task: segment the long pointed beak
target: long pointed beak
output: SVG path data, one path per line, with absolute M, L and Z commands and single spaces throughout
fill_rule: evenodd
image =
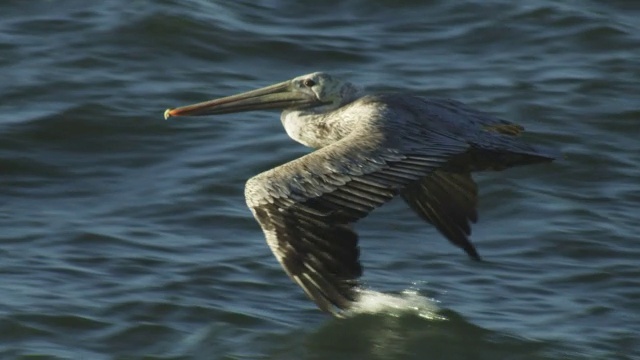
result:
M 174 116 L 195 116 L 221 114 L 266 109 L 281 109 L 305 107 L 321 103 L 314 95 L 293 91 L 291 85 L 291 81 L 284 82 L 239 94 L 185 106 L 167 109 L 164 113 L 164 119 Z

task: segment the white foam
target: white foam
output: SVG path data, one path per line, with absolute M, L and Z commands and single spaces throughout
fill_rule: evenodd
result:
M 396 317 L 412 313 L 429 320 L 447 320 L 447 318 L 438 313 L 439 308 L 436 304 L 436 300 L 420 295 L 417 290 L 410 288 L 398 294 L 387 294 L 374 291 L 361 289 L 360 292 L 360 298 L 345 315 L 365 314 L 382 314 L 394 316 Z

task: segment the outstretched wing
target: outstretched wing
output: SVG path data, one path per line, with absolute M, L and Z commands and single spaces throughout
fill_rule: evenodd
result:
M 477 222 L 477 186 L 471 177 L 471 173 L 454 173 L 443 170 L 436 170 L 420 181 L 409 184 L 401 193 L 403 198 L 412 209 L 425 220 L 432 224 L 451 242 L 464 250 L 472 258 L 480 261 L 480 256 L 468 238 L 471 233 L 471 224 Z
M 451 157 L 464 152 L 468 149 L 468 145 L 459 141 L 433 133 L 425 134 L 425 146 L 417 150 L 403 151 L 383 142 L 382 137 L 353 133 L 340 141 L 252 178 L 247 183 L 245 190 L 247 203 L 265 233 L 268 244 L 287 273 L 321 309 L 339 316 L 338 309 L 345 309 L 357 299 L 357 279 L 362 273 L 359 257 L 358 236 L 351 225 L 399 193 L 401 189 L 439 168 Z

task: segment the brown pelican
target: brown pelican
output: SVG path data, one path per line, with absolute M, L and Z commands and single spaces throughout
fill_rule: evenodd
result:
M 514 166 L 553 161 L 554 157 L 529 145 L 518 138 L 523 127 L 472 109 L 457 101 L 442 99 L 430 99 L 408 94 L 365 95 L 354 85 L 322 72 L 316 72 L 249 92 L 191 105 L 165 110 L 165 117 L 221 114 L 262 109 L 282 109 L 281 120 L 288 135 L 296 141 L 316 150 L 307 155 L 262 173 L 248 180 L 245 187 L 246 202 L 264 232 L 267 243 L 286 272 L 322 310 L 339 316 L 358 299 L 359 289 L 357 279 L 363 274 L 359 259 L 358 236 L 351 226 L 371 211 L 398 195 L 423 219 L 433 225 L 451 242 L 462 249 L 473 259 L 480 260 L 478 253 L 467 237 L 471 234 L 470 223 L 476 223 L 477 187 L 470 172 L 486 170 L 501 170 Z

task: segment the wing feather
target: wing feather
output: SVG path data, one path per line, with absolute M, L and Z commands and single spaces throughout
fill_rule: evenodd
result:
M 402 197 L 413 210 L 425 220 L 434 225 L 449 241 L 465 250 L 470 257 L 480 261 L 480 256 L 468 238 L 471 233 L 470 223 L 475 223 L 477 219 L 477 186 L 471 177 L 471 173 L 454 173 L 438 169 L 419 181 L 408 185 L 402 192 Z
M 451 157 L 466 151 L 469 146 L 465 143 L 453 143 L 450 138 L 442 139 L 435 133 L 424 142 L 431 145 L 404 154 L 403 150 L 384 143 L 372 143 L 372 137 L 351 135 L 347 138 L 300 158 L 251 178 L 247 183 L 245 193 L 248 205 L 264 231 L 268 244 L 287 273 L 321 309 L 339 316 L 339 310 L 348 308 L 357 298 L 357 279 L 363 274 L 359 259 L 358 236 L 351 225 L 392 198 L 408 185 L 424 177 L 445 164 Z

